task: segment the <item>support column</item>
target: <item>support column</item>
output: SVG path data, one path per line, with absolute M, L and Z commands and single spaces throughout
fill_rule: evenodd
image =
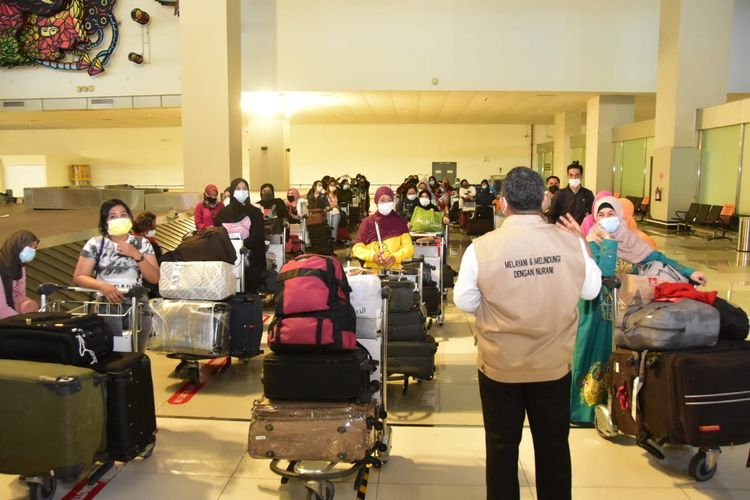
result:
M 614 144 L 612 140 L 613 127 L 632 122 L 634 118 L 634 104 L 635 100 L 633 96 L 599 96 L 587 100 L 586 133 L 586 161 L 584 165 L 584 185 L 595 193 L 602 190 L 613 191 Z
M 583 115 L 579 112 L 563 112 L 555 115 L 554 120 L 554 159 L 553 174 L 565 180 L 566 172 L 566 168 L 572 161 L 572 150 L 570 146 L 570 138 L 581 134 L 581 128 Z
M 202 192 L 206 184 L 216 184 L 222 189 L 234 178 L 242 175 L 241 156 L 242 152 L 240 31 L 240 0 L 215 0 L 209 3 L 201 0 L 180 0 L 180 58 L 182 93 L 182 129 L 184 186 L 186 191 Z
M 249 181 L 254 188 L 258 189 L 262 183 L 269 182 L 273 184 L 278 196 L 284 200 L 290 181 L 289 159 L 291 154 L 289 143 L 289 122 L 284 119 L 255 119 L 251 118 L 247 128 L 247 138 L 249 173 Z
M 728 87 L 729 55 L 731 40 L 733 8 L 733 0 L 717 0 L 710 2 L 695 0 L 661 0 L 659 48 L 653 170 L 650 181 L 651 218 L 666 221 L 673 217 L 676 210 L 686 210 L 690 203 L 697 201 L 700 153 L 697 148 L 696 109 L 725 102 Z M 657 187 L 661 200 L 657 199 Z

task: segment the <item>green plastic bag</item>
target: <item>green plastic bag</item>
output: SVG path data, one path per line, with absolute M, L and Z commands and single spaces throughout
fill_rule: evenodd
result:
M 411 220 L 411 231 L 418 232 L 443 232 L 443 214 L 432 209 L 426 210 L 421 207 L 415 207 Z

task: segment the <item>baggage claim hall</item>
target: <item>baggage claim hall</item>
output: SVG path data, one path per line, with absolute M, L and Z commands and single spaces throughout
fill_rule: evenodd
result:
M 750 298 L 750 0 L 536 0 L 305 1 L 301 0 L 0 0 L 0 271 L 5 295 L 0 324 L 0 499 L 301 499 L 334 498 L 405 499 L 750 499 L 750 352 L 744 344 Z M 516 485 L 486 473 L 489 455 L 509 454 L 502 444 L 485 445 L 485 432 L 510 405 L 494 400 L 495 414 L 483 416 L 483 397 L 515 380 L 493 379 L 492 363 L 532 364 L 558 356 L 569 364 L 571 408 L 542 399 L 519 432 Z M 532 233 L 513 222 L 533 220 L 536 230 L 572 244 L 600 292 L 586 296 L 582 266 L 567 292 L 559 274 L 569 258 L 564 249 L 518 248 Z M 571 473 L 561 459 L 543 471 L 538 467 L 549 415 L 566 413 Z M 489 331 L 486 323 L 511 305 L 524 333 Z M 677 326 L 657 326 L 653 318 L 689 304 L 698 307 Z M 569 229 L 539 223 L 542 182 L 544 218 L 581 211 Z M 561 288 L 515 293 L 489 308 L 490 298 L 547 279 Z M 546 338 L 546 351 L 518 348 L 502 334 Z M 466 310 L 472 285 L 484 294 L 476 316 Z M 208 245 L 222 247 L 229 256 L 193 257 Z M 158 272 L 158 288 L 114 288 L 148 281 Z M 531 211 L 513 188 L 536 193 Z M 569 323 L 569 338 L 549 333 Z M 53 338 L 69 347 L 64 351 L 43 343 Z M 678 302 L 650 302 L 687 292 Z

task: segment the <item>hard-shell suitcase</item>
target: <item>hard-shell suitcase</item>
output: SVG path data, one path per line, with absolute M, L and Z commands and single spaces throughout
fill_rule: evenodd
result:
M 129 461 L 140 455 L 147 456 L 151 452 L 156 439 L 156 426 L 155 409 L 150 359 L 146 355 L 137 353 L 112 353 L 101 360 L 95 367 L 96 371 L 107 375 L 107 450 L 110 460 Z
M 228 354 L 229 306 L 223 302 L 213 302 L 178 300 L 152 299 L 150 305 L 153 312 L 153 335 L 149 340 L 149 348 L 156 352 L 183 354 L 189 354 L 199 356 L 216 357 Z
M 617 347 L 610 357 L 609 364 L 610 381 L 608 390 L 612 399 L 612 420 L 620 432 L 633 436 L 638 436 L 637 418 L 640 418 L 636 412 L 639 407 L 633 408 L 635 401 L 633 397 L 634 385 L 639 373 L 640 357 L 639 352 Z
M 297 460 L 344 461 L 350 462 L 364 459 L 374 445 L 374 427 L 376 406 L 374 400 L 367 404 L 277 401 L 263 400 L 254 401 L 248 439 L 248 450 L 251 457 Z
M 48 474 L 52 470 L 61 476 L 74 477 L 93 464 L 99 453 L 104 451 L 106 444 L 106 376 L 98 374 L 92 369 L 67 365 L 14 360 L 0 360 L 0 392 L 3 400 L 0 409 L 0 426 L 3 430 L 0 439 L 0 473 L 36 476 Z
M 77 316 L 64 312 L 37 312 L 12 316 L 0 321 L 0 358 L 67 364 L 79 366 L 88 366 L 96 362 L 101 357 L 111 352 L 113 348 L 113 333 L 103 318 L 93 314 Z
M 160 267 L 159 289 L 162 297 L 172 299 L 211 300 L 222 300 L 235 293 L 236 285 L 234 278 L 235 271 L 234 264 L 221 261 L 204 261 L 200 262 L 163 262 Z
M 425 324 L 425 318 L 420 308 L 406 312 L 388 313 L 388 341 L 419 341 L 424 338 L 426 333 Z
M 662 352 L 650 352 L 646 354 L 646 373 L 643 392 L 644 426 L 647 431 L 657 442 L 662 440 L 671 444 L 684 444 L 700 447 L 715 447 L 750 442 L 750 356 L 750 343 L 723 342 L 712 348 L 700 348 L 682 351 Z
M 242 293 L 235 295 L 228 300 L 230 308 L 229 315 L 229 351 L 232 356 L 243 358 L 253 357 L 263 352 L 260 347 L 263 331 L 263 303 L 260 295 Z
M 426 310 L 428 316 L 434 317 L 440 315 L 441 311 L 442 294 L 438 287 L 434 285 L 430 286 L 425 286 L 422 291 L 422 294 Z
M 423 380 L 429 380 L 433 378 L 435 370 L 434 358 L 437 351 L 438 345 L 434 338 L 430 335 L 426 335 L 424 339 L 420 341 L 405 341 L 389 342 L 387 354 L 387 367 L 388 373 L 395 374 L 402 374 Z
M 264 395 L 273 400 L 336 401 L 351 401 L 368 402 L 379 387 L 369 382 L 376 365 L 365 348 L 359 346 L 354 351 L 339 353 L 291 353 L 280 354 L 270 353 L 264 357 L 263 370 Z

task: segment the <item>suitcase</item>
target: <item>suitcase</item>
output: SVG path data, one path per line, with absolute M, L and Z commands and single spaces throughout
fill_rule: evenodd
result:
M 309 253 L 323 255 L 334 255 L 334 239 L 329 236 L 328 237 L 316 238 L 310 238 L 310 246 L 306 248 L 306 252 Z
M 64 477 L 74 477 L 93 464 L 99 452 L 103 452 L 106 446 L 106 377 L 98 374 L 93 369 L 65 365 L 14 360 L 0 360 L 0 392 L 4 401 L 0 412 L 0 426 L 3 430 L 0 451 L 0 473 L 36 476 L 48 474 L 52 470 Z
M 643 391 L 644 428 L 655 441 L 711 448 L 750 442 L 750 365 L 750 343 L 723 342 L 714 347 L 668 352 L 650 352 L 646 354 L 646 373 Z
M 350 301 L 355 312 L 357 321 L 356 332 L 358 338 L 373 338 L 377 337 L 377 332 L 382 328 L 382 310 L 383 308 L 382 287 L 380 279 L 377 275 L 367 271 L 357 270 L 351 270 L 347 275 L 347 279 L 352 290 L 350 294 Z
M 389 311 L 388 316 L 388 341 L 419 341 L 423 340 L 426 334 L 425 323 L 425 318 L 420 308 L 411 311 L 394 313 Z
M 488 204 L 478 205 L 475 210 L 474 219 L 486 220 L 490 220 L 494 223 L 494 210 L 492 206 Z
M 264 399 L 254 401 L 248 438 L 248 451 L 251 456 L 257 458 L 272 458 L 293 460 L 338 461 L 352 462 L 363 460 L 374 445 L 374 429 L 376 406 L 374 401 L 364 405 L 351 403 L 295 402 L 272 401 Z
M 260 295 L 248 294 L 238 294 L 228 299 L 229 307 L 229 351 L 232 356 L 243 358 L 253 357 L 263 352 L 260 347 L 263 331 L 263 303 Z
M 264 395 L 273 400 L 329 401 L 334 402 L 357 401 L 363 404 L 371 400 L 373 394 L 379 387 L 370 383 L 371 374 L 375 369 L 375 364 L 365 348 L 358 346 L 356 350 L 343 353 L 302 353 L 282 354 L 270 353 L 264 357 L 263 368 L 263 377 Z
M 610 357 L 609 363 L 610 383 L 609 390 L 612 403 L 612 410 L 611 415 L 612 421 L 619 431 L 630 436 L 635 436 L 639 435 L 637 423 L 632 407 L 633 403 L 633 392 L 634 382 L 639 373 L 639 361 L 640 357 L 638 352 L 621 348 L 617 348 Z
M 93 365 L 99 358 L 113 351 L 113 333 L 103 318 L 93 314 L 77 316 L 64 312 L 37 312 L 15 315 L 0 321 L 0 359 L 14 359 L 85 366 Z
M 383 287 L 388 287 L 392 290 L 388 305 L 388 312 L 391 313 L 405 312 L 413 310 L 419 303 L 419 292 L 415 290 L 415 285 L 413 281 L 406 279 L 400 279 L 396 277 L 386 277 L 381 280 Z
M 719 297 L 715 297 L 714 307 L 719 311 L 720 323 L 719 338 L 723 339 L 740 341 L 745 340 L 748 335 L 749 325 L 748 315 L 743 309 Z
M 228 354 L 229 308 L 225 302 L 212 302 L 177 300 L 153 299 L 149 302 L 153 313 L 153 333 L 148 345 L 151 350 L 158 352 L 181 354 L 188 354 L 206 357 L 218 357 Z
M 208 228 L 204 231 L 184 238 L 174 251 L 164 253 L 161 262 L 194 261 L 223 261 L 231 264 L 235 262 L 236 258 L 236 253 L 229 236 L 227 229 L 223 227 Z
M 312 239 L 320 239 L 326 237 L 331 237 L 332 230 L 330 226 L 326 223 L 311 226 L 308 221 L 307 229 L 309 238 Z
M 474 218 L 469 219 L 466 225 L 466 234 L 470 236 L 480 236 L 494 230 L 494 219 L 482 219 L 472 217 Z
M 97 372 L 107 375 L 107 452 L 110 459 L 125 462 L 132 460 L 137 457 L 150 455 L 156 439 L 156 423 L 154 397 L 150 359 L 146 355 L 137 353 L 112 353 L 104 358 L 94 367 Z
M 358 206 L 352 206 L 350 209 L 349 221 L 350 225 L 358 224 L 360 221 L 360 207 Z
M 209 300 L 222 300 L 234 294 L 236 289 L 234 264 L 221 261 L 207 261 L 203 262 L 163 262 L 160 267 L 159 289 L 162 297 L 172 299 Z
M 437 286 L 433 285 L 434 286 L 425 286 L 422 291 L 424 301 L 426 309 L 427 315 L 433 317 L 439 316 L 441 313 L 442 307 L 442 295 Z
M 387 369 L 389 374 L 402 374 L 423 380 L 430 380 L 434 377 L 435 367 L 434 358 L 437 351 L 438 345 L 434 338 L 430 335 L 426 335 L 424 339 L 420 341 L 400 341 L 388 343 L 387 360 Z
M 306 223 L 308 227 L 326 225 L 326 215 L 324 209 L 314 208 L 308 208 L 308 214 Z

